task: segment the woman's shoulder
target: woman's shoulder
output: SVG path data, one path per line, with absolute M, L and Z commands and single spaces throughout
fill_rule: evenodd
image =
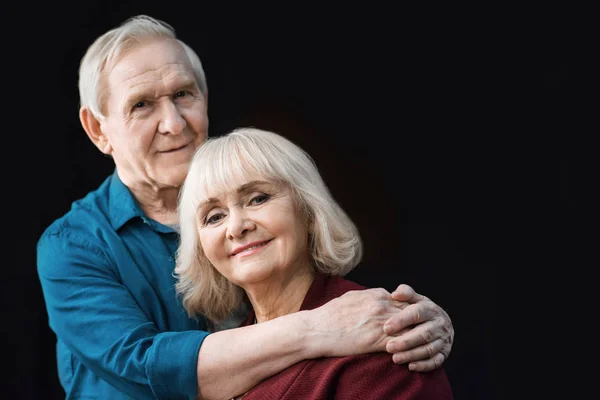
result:
M 339 296 L 349 291 L 356 290 L 364 290 L 368 288 L 355 282 L 339 276 L 327 276 L 325 279 L 325 286 L 331 294 L 335 294 Z

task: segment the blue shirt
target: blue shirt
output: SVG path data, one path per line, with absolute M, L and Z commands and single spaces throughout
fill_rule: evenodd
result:
M 187 399 L 197 397 L 197 364 L 199 347 L 208 334 L 205 319 L 189 319 L 176 295 L 173 274 L 179 234 L 171 228 L 146 217 L 128 189 L 115 173 L 105 180 L 99 188 L 73 204 L 70 211 L 50 225 L 39 239 L 37 249 L 37 266 L 51 327 L 57 337 L 57 358 L 59 379 L 69 399 Z

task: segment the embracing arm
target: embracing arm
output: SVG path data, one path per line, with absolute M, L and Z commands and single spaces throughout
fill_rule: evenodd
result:
M 399 329 L 408 317 L 397 318 L 406 304 L 393 299 L 387 291 L 379 289 L 349 292 L 314 310 L 295 313 L 265 323 L 211 334 L 199 331 L 173 332 L 159 332 L 152 320 L 143 312 L 112 270 L 105 252 L 92 240 L 66 235 L 46 235 L 38 244 L 38 269 L 52 329 L 78 360 L 102 379 L 135 398 L 167 398 L 184 395 L 206 398 L 228 398 L 246 391 L 261 381 L 302 360 L 324 356 L 341 356 L 386 350 L 386 346 L 394 334 L 393 329 L 388 336 L 383 329 L 385 322 L 397 320 Z M 414 299 L 417 311 L 427 303 L 417 295 Z M 416 346 L 413 342 L 405 341 L 404 351 Z M 421 313 L 424 324 L 431 318 Z
M 439 368 L 449 353 L 453 336 L 453 330 L 448 315 L 438 306 L 406 285 L 401 285 L 392 295 L 383 289 L 374 289 L 351 291 L 313 310 L 294 313 L 261 324 L 215 333 L 208 336 L 200 348 L 198 364 L 199 399 L 228 398 L 245 392 L 261 381 L 302 360 L 320 357 L 333 357 L 387 351 L 405 358 L 393 361 L 400 363 L 421 360 L 408 366 L 412 370 L 427 371 Z M 398 349 L 389 349 L 395 341 Z M 390 360 L 390 370 L 393 365 Z
M 61 342 L 72 354 L 76 362 L 82 364 L 96 375 L 121 391 L 136 399 L 192 397 L 197 394 L 196 367 L 198 350 L 208 333 L 199 331 L 171 332 L 160 332 L 150 318 L 138 305 L 113 268 L 100 242 L 84 233 L 67 230 L 42 236 L 37 247 L 37 267 L 51 327 Z
M 389 337 L 383 332 L 383 325 L 390 317 L 399 311 L 398 305 L 384 289 L 373 289 L 366 291 L 353 291 L 333 300 L 314 310 L 297 312 L 255 325 L 213 333 L 206 338 L 200 349 L 198 364 L 198 381 L 199 399 L 230 398 L 245 392 L 263 380 L 302 360 L 325 356 L 341 356 L 378 351 L 384 351 Z

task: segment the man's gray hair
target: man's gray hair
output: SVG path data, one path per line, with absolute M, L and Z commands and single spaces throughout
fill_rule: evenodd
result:
M 117 27 L 105 33 L 99 37 L 90 45 L 81 61 L 79 69 L 79 85 L 80 107 L 87 107 L 97 119 L 104 119 L 106 110 L 107 86 L 104 72 L 112 67 L 119 60 L 122 55 L 139 44 L 141 40 L 148 38 L 165 38 L 175 40 L 182 45 L 193 69 L 196 81 L 202 93 L 206 96 L 207 92 L 206 78 L 202 64 L 197 54 L 186 44 L 177 38 L 174 29 L 166 22 L 144 15 L 138 15 L 127 20 Z

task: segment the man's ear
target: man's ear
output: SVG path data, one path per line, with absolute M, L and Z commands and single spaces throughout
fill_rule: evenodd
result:
M 79 115 L 81 123 L 89 138 L 99 150 L 103 153 L 108 155 L 112 153 L 112 148 L 108 139 L 102 131 L 100 121 L 94 115 L 89 108 L 85 107 L 81 107 L 80 110 Z

